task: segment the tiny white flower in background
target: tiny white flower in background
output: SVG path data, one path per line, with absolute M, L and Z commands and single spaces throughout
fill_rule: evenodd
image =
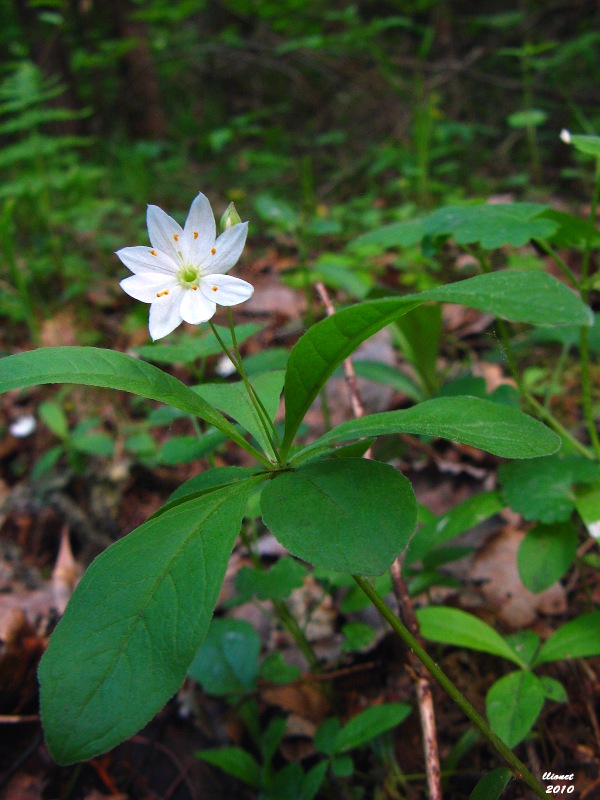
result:
M 560 134 L 560 138 L 564 143 L 569 144 L 571 143 L 571 136 L 570 132 L 566 129 L 562 129 Z
M 223 354 L 218 361 L 215 367 L 215 371 L 218 376 L 224 378 L 228 377 L 235 373 L 236 369 L 233 363 L 229 357 Z
M 37 426 L 36 418 L 32 415 L 25 415 L 14 421 L 9 427 L 9 433 L 16 438 L 24 438 L 32 434 L 35 430 Z
M 156 205 L 148 205 L 147 224 L 151 247 L 138 246 L 122 248 L 115 254 L 135 274 L 119 282 L 124 291 L 136 299 L 150 304 L 149 329 L 153 341 L 166 336 L 183 321 L 193 324 L 209 321 L 216 312 L 216 305 L 233 306 L 250 298 L 253 293 L 252 285 L 243 280 L 225 274 L 237 263 L 245 244 L 248 227 L 247 222 L 235 224 L 216 238 L 216 223 L 209 201 L 201 192 L 193 202 L 183 228 Z

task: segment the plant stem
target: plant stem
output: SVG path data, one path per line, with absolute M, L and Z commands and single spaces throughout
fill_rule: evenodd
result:
M 567 279 L 575 288 L 579 288 L 579 281 L 576 276 L 565 261 L 559 255 L 544 239 L 534 239 L 535 243 L 549 256 L 553 259 L 556 264 L 561 270 Z
M 272 600 L 273 606 L 282 622 L 294 639 L 297 645 L 307 660 L 312 671 L 316 673 L 320 671 L 319 661 L 303 630 L 296 619 L 283 601 Z
M 600 157 L 597 157 L 595 165 L 594 188 L 590 210 L 589 221 L 595 228 L 598 207 L 600 196 Z M 585 285 L 588 277 L 592 247 L 592 236 L 587 241 L 582 261 L 581 278 L 581 286 Z M 587 292 L 582 291 L 584 302 L 587 300 Z
M 583 411 L 591 443 L 598 459 L 600 460 L 600 442 L 594 418 L 590 369 L 589 332 L 587 326 L 582 326 L 580 330 L 580 351 L 582 398 Z M 590 236 L 587 241 L 582 261 L 580 289 L 582 300 L 587 303 L 588 297 L 587 283 L 592 249 L 592 237 Z M 595 228 L 600 192 L 600 158 L 596 158 L 595 182 L 590 211 L 590 222 Z
M 249 382 L 241 364 L 241 358 L 238 362 L 239 355 L 239 351 L 233 357 L 212 321 L 209 319 L 209 324 L 214 335 L 223 351 L 232 362 L 236 370 L 242 379 L 250 400 L 256 411 L 258 420 L 262 428 L 273 451 L 273 453 L 279 464 L 279 459 L 278 452 L 269 427 L 265 422 L 263 415 L 255 399 L 256 396 Z
M 313 649 L 304 632 L 297 621 L 283 601 L 271 599 L 274 609 L 281 622 L 291 635 L 299 649 L 305 657 L 312 671 L 316 672 L 320 671 L 319 661 Z M 251 541 L 243 526 L 240 534 L 243 543 L 248 551 L 250 558 L 255 569 L 264 571 L 264 566 L 260 557 L 253 546 Z
M 597 459 L 600 460 L 600 441 L 594 419 L 592 395 L 591 380 L 589 365 L 590 360 L 589 355 L 589 337 L 588 328 L 584 326 L 580 329 L 580 350 L 581 372 L 582 398 L 583 411 L 591 443 L 596 455 Z
M 539 402 L 535 398 L 525 386 L 517 369 L 515 360 L 507 330 L 503 320 L 497 320 L 497 328 L 500 334 L 505 353 L 511 374 L 516 383 L 520 393 L 533 409 L 539 418 L 546 422 L 554 431 L 566 441 L 576 450 L 587 458 L 591 459 L 595 458 L 586 447 L 580 442 L 559 422 L 554 415 Z
M 280 442 L 278 434 L 274 424 L 261 399 L 247 377 L 239 349 L 233 321 L 231 309 L 227 308 L 229 326 L 232 338 L 232 344 L 240 375 L 244 381 L 247 390 L 251 393 L 263 414 L 265 420 L 272 432 L 278 447 L 280 446 Z M 260 411 L 257 407 L 257 413 Z
M 543 787 L 521 761 L 493 731 L 488 724 L 455 686 L 387 605 L 366 579 L 357 575 L 352 575 L 353 579 L 371 601 L 381 615 L 389 624 L 395 633 L 409 648 L 451 698 L 457 704 L 478 730 L 506 760 L 516 778 L 522 781 L 540 798 L 547 800 L 549 796 L 544 791 Z

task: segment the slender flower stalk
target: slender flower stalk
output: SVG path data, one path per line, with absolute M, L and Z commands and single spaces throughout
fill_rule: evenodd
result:
M 234 344 L 234 354 L 231 353 L 213 323 L 209 320 L 209 324 L 214 335 L 223 351 L 227 356 L 242 379 L 250 400 L 254 407 L 260 424 L 270 444 L 278 464 L 280 464 L 278 450 L 272 434 L 276 434 L 273 424 L 261 401 L 256 392 L 250 383 L 244 370 L 241 357 L 235 336 L 235 332 L 231 315 L 229 318 L 232 341 Z

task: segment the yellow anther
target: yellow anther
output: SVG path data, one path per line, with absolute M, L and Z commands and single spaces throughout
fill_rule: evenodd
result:
M 173 237 L 175 241 L 178 241 L 179 239 L 179 234 L 175 233 L 174 235 L 173 233 Z
M 169 294 L 169 290 L 167 289 L 160 292 L 156 293 L 156 297 L 158 298 Z
M 216 292 L 218 289 L 219 288 L 215 285 L 214 285 L 211 287 L 213 292 Z
M 152 249 L 151 251 L 150 249 L 150 254 L 154 256 L 157 256 L 157 252 L 156 251 Z
M 192 290 L 197 291 L 198 287 L 197 285 L 193 285 L 191 288 Z
M 213 254 L 213 256 L 216 252 L 216 248 L 213 247 L 211 250 L 211 254 Z
M 194 231 L 193 234 L 193 238 L 196 239 L 197 239 L 199 234 L 198 231 Z

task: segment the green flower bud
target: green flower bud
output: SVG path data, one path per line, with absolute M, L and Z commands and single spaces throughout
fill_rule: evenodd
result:
M 222 232 L 242 222 L 233 202 L 231 202 L 228 206 L 221 218 L 220 223 L 220 227 Z

